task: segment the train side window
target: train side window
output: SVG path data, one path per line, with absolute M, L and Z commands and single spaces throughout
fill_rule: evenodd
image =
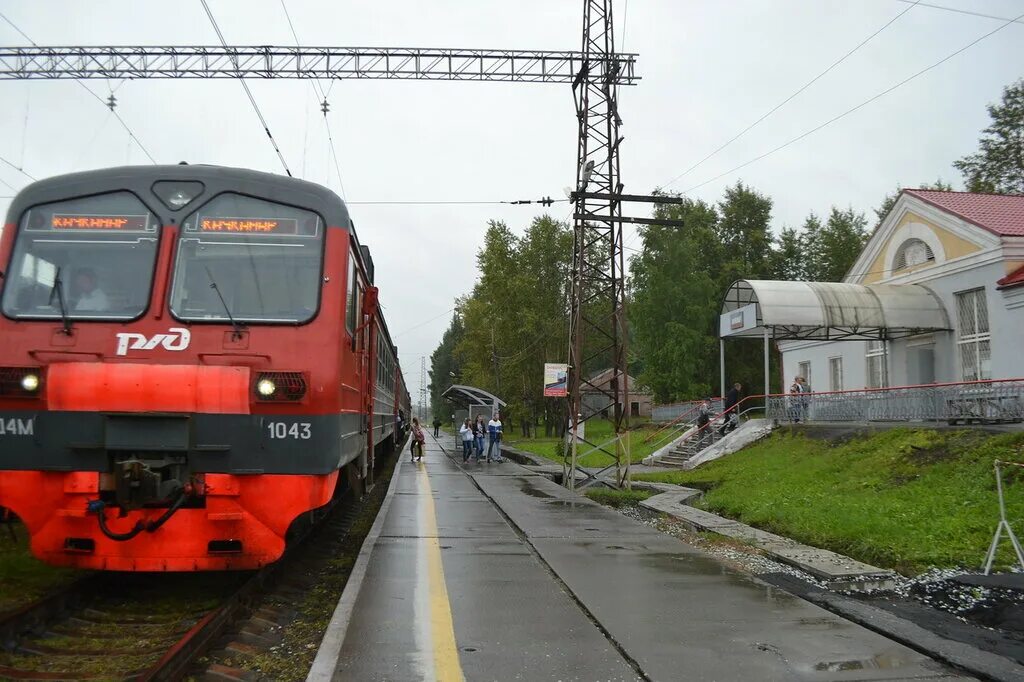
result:
M 356 261 L 354 252 L 350 252 L 349 257 L 348 280 L 347 302 L 346 313 L 346 325 L 348 330 L 353 337 L 356 327 L 356 302 L 357 270 Z

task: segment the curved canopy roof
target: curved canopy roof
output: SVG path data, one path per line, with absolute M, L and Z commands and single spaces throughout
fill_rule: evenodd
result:
M 777 339 L 855 340 L 890 339 L 950 329 L 949 318 L 939 298 L 923 285 L 866 285 L 843 283 L 758 280 L 738 280 L 729 287 L 723 302 L 719 336 L 763 337 L 766 329 L 771 337 Z
M 442 393 L 442 397 L 454 404 L 460 407 L 467 408 L 472 405 L 482 405 L 504 407 L 506 403 L 487 391 L 476 387 L 461 385 L 452 385 Z

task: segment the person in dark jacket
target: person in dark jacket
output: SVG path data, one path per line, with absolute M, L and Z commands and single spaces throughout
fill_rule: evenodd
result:
M 725 397 L 723 405 L 723 411 L 725 412 L 724 421 L 719 430 L 719 434 L 723 436 L 728 432 L 735 429 L 738 424 L 737 406 L 740 399 L 741 384 L 737 382 L 730 388 Z
M 439 429 L 442 424 L 441 418 L 435 417 L 432 424 L 433 426 L 433 435 L 436 439 L 439 435 Z

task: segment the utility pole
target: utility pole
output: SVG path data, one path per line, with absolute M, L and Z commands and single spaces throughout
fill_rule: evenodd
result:
M 617 93 L 620 74 L 615 52 L 611 0 L 585 0 L 582 41 L 583 65 L 572 86 L 578 120 L 577 169 L 574 223 L 573 277 L 571 285 L 569 363 L 569 418 L 571 425 L 570 470 L 565 481 L 570 488 L 575 487 L 580 423 L 604 410 L 596 409 L 589 415 L 583 415 L 582 390 L 603 395 L 613 415 L 616 484 L 629 487 L 628 456 L 625 452 L 623 439 L 628 429 L 628 388 L 626 384 L 626 338 L 624 304 L 624 274 L 619 157 L 621 119 L 617 107 Z M 607 382 L 593 383 L 586 378 L 587 373 L 611 364 Z

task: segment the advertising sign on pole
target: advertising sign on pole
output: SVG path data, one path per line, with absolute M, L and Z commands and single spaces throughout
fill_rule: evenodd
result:
M 543 395 L 546 397 L 567 397 L 567 376 L 568 364 L 546 363 L 544 366 L 544 391 Z

